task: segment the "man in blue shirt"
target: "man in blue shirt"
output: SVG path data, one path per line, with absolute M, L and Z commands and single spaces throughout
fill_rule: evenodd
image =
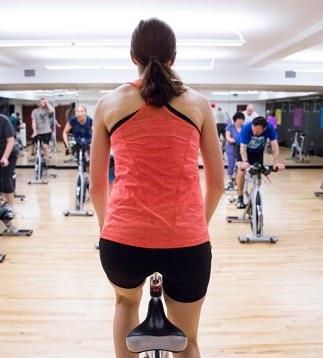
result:
M 279 147 L 276 136 L 276 133 L 272 125 L 262 116 L 258 116 L 252 120 L 252 122 L 245 124 L 242 129 L 238 138 L 239 144 L 237 147 L 237 162 L 238 170 L 236 179 L 238 195 L 237 208 L 244 208 L 246 206 L 243 201 L 243 190 L 245 174 L 245 170 L 251 165 L 258 162 L 263 164 L 264 152 L 267 139 L 269 139 L 271 144 L 273 159 L 273 167 L 279 170 L 284 169 L 284 165 L 280 162 L 279 155 Z

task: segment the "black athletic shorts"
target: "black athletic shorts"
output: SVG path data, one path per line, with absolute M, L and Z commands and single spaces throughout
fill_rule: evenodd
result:
M 247 149 L 247 154 L 248 162 L 251 166 L 252 165 L 255 163 L 259 163 L 263 164 L 264 158 L 264 150 L 255 152 L 252 152 Z M 240 152 L 240 144 L 236 145 L 236 161 L 238 162 L 240 161 L 241 163 L 242 160 Z
M 175 300 L 181 302 L 193 302 L 198 300 L 205 296 L 210 278 L 211 264 L 212 255 L 210 242 L 191 247 L 168 249 L 151 249 L 143 248 L 121 244 L 111 241 L 102 238 L 99 243 L 101 263 L 104 270 L 109 280 L 115 285 L 119 287 L 128 289 L 140 286 L 145 280 L 149 276 L 156 272 L 158 272 L 163 275 L 163 289 L 166 295 Z
M 13 177 L 15 169 L 17 159 L 17 155 L 15 154 L 11 154 L 8 159 L 9 163 L 8 167 L 4 167 L 0 166 L 0 192 L 3 193 L 7 194 L 14 193 L 15 189 L 15 186 Z
M 48 133 L 40 134 L 36 134 L 38 135 L 34 137 L 33 142 L 33 143 L 37 143 L 38 138 L 39 139 L 41 143 L 46 144 L 48 145 L 50 142 L 52 137 L 52 133 L 50 132 Z

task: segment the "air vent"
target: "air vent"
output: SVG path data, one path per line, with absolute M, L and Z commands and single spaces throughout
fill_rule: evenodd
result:
M 36 73 L 37 72 L 33 69 L 25 69 L 24 72 L 24 76 L 27 77 L 35 77 Z
M 294 71 L 285 71 L 285 78 L 296 78 L 296 72 Z

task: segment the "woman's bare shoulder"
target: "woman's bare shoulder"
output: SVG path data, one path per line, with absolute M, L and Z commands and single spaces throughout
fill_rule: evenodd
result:
M 124 84 L 109 92 L 98 100 L 96 111 L 97 115 L 101 117 L 105 123 L 109 129 L 115 122 L 136 111 L 140 106 L 143 102 L 143 100 L 138 89 L 133 86 L 129 84 Z
M 185 86 L 186 91 L 181 95 L 173 99 L 170 104 L 175 107 L 178 111 L 182 113 L 188 117 L 197 125 L 199 129 L 201 129 L 210 106 L 208 99 L 198 92 L 191 88 Z
M 187 91 L 186 92 L 188 99 L 189 100 L 193 100 L 195 104 L 202 106 L 209 106 L 209 100 L 203 95 L 199 92 L 189 87 L 186 87 Z

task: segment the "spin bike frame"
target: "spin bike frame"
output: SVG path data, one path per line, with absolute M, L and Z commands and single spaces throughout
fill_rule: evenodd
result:
M 126 344 L 129 351 L 135 353 L 141 353 L 145 352 L 145 358 L 165 358 L 169 357 L 168 352 L 178 353 L 184 351 L 187 345 L 187 338 L 183 332 L 168 320 L 165 314 L 161 298 L 162 294 L 162 276 L 156 271 L 150 278 L 150 300 L 146 319 L 138 326 L 133 329 L 128 335 L 126 339 Z
M 41 141 L 39 137 L 37 135 L 36 142 L 37 140 L 36 148 L 36 152 L 34 165 L 35 173 L 35 179 L 28 182 L 28 184 L 48 184 L 48 181 L 42 179 L 44 168 L 43 162 L 43 158 L 41 152 Z
M 2 217 L 1 220 L 4 225 L 5 225 L 5 229 L 1 232 L 0 231 L 0 236 L 14 237 L 23 236 L 31 236 L 34 230 L 30 229 L 19 229 L 14 225 L 12 224 L 12 220 L 13 220 L 15 216 L 12 210 L 8 208 L 8 204 L 5 202 L 0 206 L 2 210 L 5 209 L 6 211 L 6 217 Z M 5 255 L 0 254 L 0 262 L 4 261 Z
M 227 216 L 226 219 L 229 223 L 250 223 L 251 219 L 251 202 L 250 198 L 252 191 L 253 183 L 253 179 L 249 173 L 248 169 L 246 172 L 244 183 L 243 194 L 243 202 L 246 203 L 246 207 L 243 212 L 244 213 L 240 216 Z M 235 203 L 238 199 L 238 197 L 234 198 L 235 197 L 231 197 L 229 200 L 230 203 Z
M 320 187 L 321 191 L 318 191 L 314 193 L 315 195 L 315 196 L 319 197 L 323 197 L 323 182 L 322 182 Z
M 262 181 L 262 175 L 267 176 L 272 172 L 275 171 L 272 167 L 267 167 L 259 163 L 256 163 L 247 170 L 252 179 L 252 186 L 248 203 L 242 216 L 238 217 L 228 216 L 226 220 L 230 223 L 243 223 L 250 222 L 252 231 L 249 235 L 238 236 L 238 240 L 242 243 L 257 242 L 266 242 L 275 243 L 279 240 L 277 237 L 269 235 L 264 235 L 264 218 L 263 213 L 261 192 L 260 189 Z
M 64 216 L 93 216 L 94 213 L 84 208 L 84 204 L 86 195 L 86 179 L 85 174 L 86 168 L 85 157 L 85 148 L 82 146 L 77 146 L 77 152 L 78 172 L 76 181 L 75 200 L 75 209 L 68 210 L 64 212 Z
M 307 162 L 304 157 L 303 151 L 304 151 L 305 138 L 305 134 L 300 130 L 299 129 L 295 129 L 294 139 L 291 148 L 291 157 L 286 159 L 293 159 L 297 162 Z

